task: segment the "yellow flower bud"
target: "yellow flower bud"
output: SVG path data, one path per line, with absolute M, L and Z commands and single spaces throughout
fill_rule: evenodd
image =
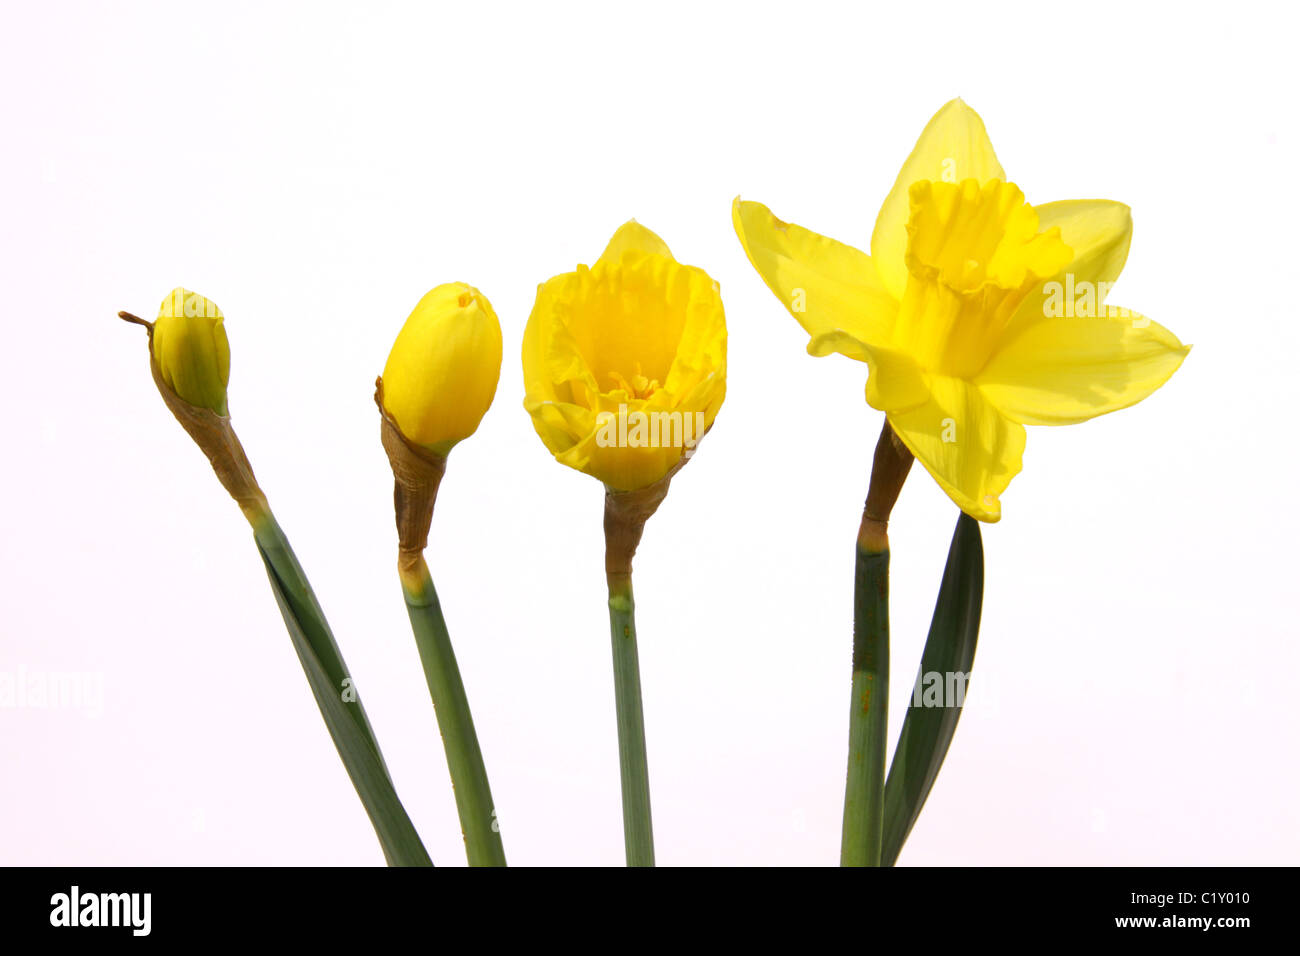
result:
M 499 377 L 502 354 L 502 335 L 499 321 L 489 301 L 476 289 L 462 282 L 439 285 L 420 300 L 396 338 L 382 375 L 382 406 L 408 441 L 445 456 L 455 444 L 474 433 L 493 400 Z
M 219 415 L 227 415 L 227 391 L 230 367 L 230 353 L 221 310 L 211 300 L 178 286 L 163 300 L 151 336 L 152 354 L 163 382 L 180 398 L 192 405 L 209 409 Z
M 703 270 L 678 263 L 658 235 L 632 221 L 619 228 L 595 266 L 554 277 L 540 287 L 523 339 L 525 406 L 542 441 L 558 461 L 601 480 L 611 491 L 624 492 L 645 488 L 665 478 L 691 456 L 700 437 L 711 427 L 724 398 L 726 377 L 726 326 L 718 284 Z

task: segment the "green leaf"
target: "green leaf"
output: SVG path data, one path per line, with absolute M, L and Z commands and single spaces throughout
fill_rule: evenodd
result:
M 396 866 L 433 866 L 431 861 L 393 786 L 374 735 L 324 615 L 279 525 L 269 514 L 255 526 L 255 540 L 266 567 L 273 592 L 319 708 L 339 754 L 374 827 L 388 864 Z
M 941 706 L 918 706 L 915 691 L 908 709 L 885 786 L 882 864 L 893 865 L 914 825 L 939 773 L 955 732 L 976 649 L 982 603 L 984 564 L 981 535 L 978 521 L 963 513 L 956 524 L 916 685 L 924 694 L 926 675 L 941 674 L 944 692 Z

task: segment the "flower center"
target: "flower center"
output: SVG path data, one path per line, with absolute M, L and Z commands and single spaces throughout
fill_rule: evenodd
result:
M 647 399 L 662 387 L 658 380 L 648 378 L 642 372 L 640 362 L 635 362 L 635 371 L 630 380 L 617 371 L 610 372 L 610 378 L 614 381 L 614 389 L 622 389 L 633 399 Z
M 973 178 L 959 184 L 924 180 L 911 185 L 906 260 L 909 275 L 894 333 L 894 346 L 909 353 L 928 370 L 963 378 L 973 376 L 988 362 L 1009 320 L 1023 300 L 1042 281 L 1058 273 L 1072 260 L 1073 252 L 1060 238 L 1059 227 L 1040 233 L 1037 214 L 1016 185 L 993 179 L 981 185 Z

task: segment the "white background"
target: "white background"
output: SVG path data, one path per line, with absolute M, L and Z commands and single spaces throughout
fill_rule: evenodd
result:
M 1105 196 L 1133 206 L 1136 238 L 1112 303 L 1143 311 L 1197 347 L 1171 383 L 1138 407 L 1076 427 L 1030 429 L 1024 470 L 1003 498 L 1004 521 L 984 528 L 988 582 L 975 678 L 951 755 L 901 861 L 907 864 L 1247 864 L 1296 862 L 1296 367 L 1297 79 L 1288 6 L 1109 5 L 771 4 L 221 5 L 8 5 L 0 36 L 1 416 L 0 672 L 86 671 L 103 677 L 103 712 L 0 709 L 0 863 L 381 864 L 379 847 L 318 715 L 241 516 L 153 390 L 142 331 L 117 321 L 118 308 L 150 316 L 173 285 L 204 292 L 224 309 L 234 358 L 229 405 L 258 475 L 324 602 L 408 807 L 437 864 L 463 863 L 451 787 L 397 584 L 390 479 L 370 394 L 395 333 L 422 293 L 441 281 L 468 280 L 489 295 L 502 320 L 507 349 L 497 400 L 478 433 L 452 454 L 429 550 L 477 722 L 512 864 L 621 864 L 622 836 L 597 482 L 553 462 L 523 412 L 519 344 L 537 282 L 596 258 L 616 226 L 634 216 L 721 282 L 730 330 L 729 393 L 715 427 L 645 533 L 636 580 L 658 860 L 663 864 L 830 864 L 837 861 L 847 735 L 853 543 L 880 416 L 863 402 L 864 365 L 804 354 L 805 336 L 749 266 L 731 228 L 728 205 L 738 192 L 792 221 L 865 248 L 879 204 L 929 115 L 957 94 L 982 113 L 1004 166 L 1033 202 Z M 915 672 L 956 510 L 919 466 L 904 489 L 893 523 L 894 732 Z

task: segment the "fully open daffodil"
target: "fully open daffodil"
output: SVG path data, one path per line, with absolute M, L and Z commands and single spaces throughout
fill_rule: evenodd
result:
M 718 285 L 704 270 L 678 263 L 658 235 L 632 221 L 620 227 L 595 265 L 554 277 L 540 286 L 524 335 L 523 360 L 526 393 L 525 406 L 543 443 L 560 462 L 597 478 L 614 491 L 632 491 L 655 483 L 672 471 L 713 423 L 725 395 L 726 327 Z
M 1072 424 L 1137 403 L 1169 379 L 1189 350 L 1170 332 L 1147 318 L 1106 305 L 1106 296 L 1125 263 L 1133 230 L 1128 206 L 1105 200 L 1062 201 L 1033 207 L 1006 177 L 978 115 L 960 99 L 943 106 L 926 127 L 879 211 L 868 254 L 779 219 L 760 203 L 734 201 L 733 224 L 753 266 L 811 336 L 807 351 L 819 356 L 837 352 L 869 365 L 866 398 L 871 406 L 886 413 L 891 428 L 963 511 L 983 521 L 997 521 L 1001 514 L 999 497 L 1021 468 L 1026 424 Z

